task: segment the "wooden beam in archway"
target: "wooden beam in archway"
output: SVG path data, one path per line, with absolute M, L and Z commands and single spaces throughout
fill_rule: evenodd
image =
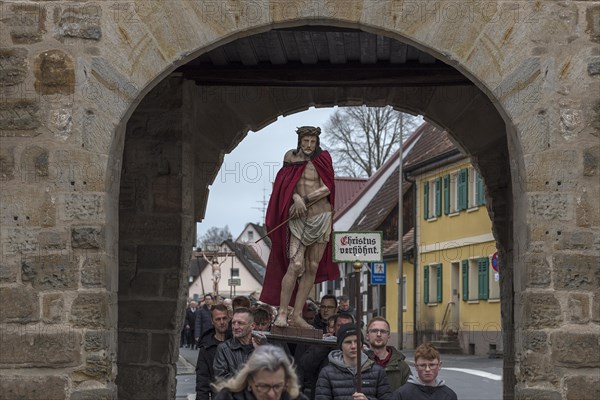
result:
M 200 86 L 257 86 L 280 87 L 349 87 L 366 86 L 389 87 L 422 87 L 445 86 L 469 86 L 474 84 L 458 71 L 447 65 L 437 63 L 432 65 L 414 64 L 384 65 L 346 64 L 342 65 L 328 64 L 307 65 L 290 63 L 281 66 L 268 64 L 257 66 L 217 66 L 209 65 L 180 67 L 179 71 L 187 79 L 193 80 Z

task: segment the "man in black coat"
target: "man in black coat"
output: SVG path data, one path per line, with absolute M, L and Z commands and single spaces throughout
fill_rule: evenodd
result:
M 208 294 L 204 298 L 204 303 L 197 311 L 194 329 L 195 339 L 195 343 L 198 344 L 203 334 L 212 328 L 211 308 L 213 303 L 212 295 Z
M 230 338 L 227 335 L 228 324 L 230 319 L 227 307 L 222 304 L 218 304 L 212 307 L 211 314 L 213 328 L 206 331 L 199 341 L 199 351 L 196 366 L 196 400 L 211 400 L 215 395 L 212 391 L 210 385 L 215 379 L 213 364 L 216 353 L 217 346 L 221 343 Z
M 246 362 L 248 358 L 258 344 L 252 337 L 252 332 L 255 328 L 252 311 L 247 308 L 241 307 L 234 310 L 232 321 L 232 331 L 233 337 L 218 345 L 213 365 L 215 377 L 227 379 L 234 375 Z
M 198 310 L 196 301 L 191 301 L 189 309 L 186 312 L 186 324 L 189 328 L 188 344 L 193 350 L 196 346 L 195 337 L 195 327 Z

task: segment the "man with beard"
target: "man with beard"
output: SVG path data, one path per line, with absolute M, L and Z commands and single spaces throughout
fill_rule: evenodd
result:
M 283 166 L 276 176 L 266 215 L 266 225 L 272 242 L 272 246 L 260 300 L 268 304 L 279 306 L 278 315 L 273 325 L 280 327 L 293 326 L 312 329 L 311 325 L 304 321 L 301 314 L 304 305 L 314 284 L 339 277 L 339 268 L 333 263 L 330 239 L 332 227 L 332 214 L 334 198 L 334 176 L 331 158 L 328 152 L 321 149 L 319 145 L 320 127 L 304 126 L 297 129 L 298 147 L 285 153 Z M 293 299 L 293 314 L 289 315 L 288 307 Z
M 385 369 L 387 378 L 392 391 L 398 388 L 406 383 L 411 374 L 410 368 L 404 359 L 407 357 L 394 347 L 388 345 L 390 334 L 390 327 L 388 322 L 385 318 L 379 317 L 375 317 L 369 321 L 367 328 L 367 341 L 370 345 L 370 349 L 367 353 L 370 359 L 380 366 Z
M 229 319 L 228 310 L 226 306 L 222 304 L 213 305 L 211 312 L 212 326 L 200 339 L 199 344 L 199 350 L 196 368 L 196 400 L 205 400 L 213 398 L 216 394 L 211 391 L 210 383 L 214 381 L 215 376 L 213 368 L 213 363 L 215 358 L 217 347 L 219 344 L 230 338 L 226 336 Z

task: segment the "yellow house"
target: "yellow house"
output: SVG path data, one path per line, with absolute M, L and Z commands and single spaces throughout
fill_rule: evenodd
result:
M 414 157 L 406 159 L 405 170 L 416 185 L 416 242 L 418 247 L 416 263 L 416 329 L 420 341 L 432 341 L 445 350 L 473 354 L 497 354 L 502 346 L 500 311 L 499 267 L 495 258 L 496 246 L 491 230 L 492 224 L 485 205 L 485 187 L 483 181 L 468 159 L 458 151 L 446 134 L 430 126 L 415 146 Z M 427 157 L 419 157 L 420 146 L 427 150 Z

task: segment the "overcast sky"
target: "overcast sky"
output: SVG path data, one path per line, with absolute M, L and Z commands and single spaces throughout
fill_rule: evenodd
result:
M 305 125 L 310 125 L 323 127 L 336 108 L 311 109 L 285 117 L 279 117 L 277 121 L 257 132 L 249 132 L 239 145 L 229 154 L 225 157 L 219 173 L 210 187 L 207 209 L 204 220 L 197 224 L 197 238 L 202 237 L 208 229 L 214 226 L 222 228 L 227 225 L 235 240 L 247 222 L 263 223 L 263 212 L 259 209 L 263 207 L 262 200 L 268 201 L 275 175 L 282 165 L 283 157 L 287 150 L 295 148 L 297 143 L 296 128 Z M 326 143 L 322 143 L 322 147 L 326 148 Z

